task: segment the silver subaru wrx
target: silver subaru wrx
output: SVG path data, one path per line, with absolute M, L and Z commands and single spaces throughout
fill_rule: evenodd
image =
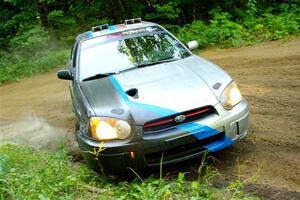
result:
M 70 86 L 73 108 L 76 118 L 76 136 L 83 156 L 87 163 L 95 170 L 103 169 L 106 173 L 125 173 L 129 168 L 139 170 L 160 165 L 161 159 L 163 165 L 177 163 L 200 155 L 205 151 L 214 152 L 228 147 L 247 133 L 249 111 L 247 101 L 242 97 L 237 85 L 228 74 L 217 66 L 200 57 L 193 55 L 191 51 L 199 45 L 196 41 L 189 42 L 186 47 L 170 33 L 158 24 L 142 21 L 138 18 L 127 20 L 122 24 L 110 26 L 106 24 L 93 27 L 92 30 L 79 35 L 72 49 L 68 69 L 59 71 L 57 76 L 62 79 L 71 80 Z

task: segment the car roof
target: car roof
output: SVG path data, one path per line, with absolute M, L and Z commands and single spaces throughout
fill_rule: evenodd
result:
M 138 28 L 143 28 L 151 26 L 158 26 L 158 24 L 152 22 L 142 21 L 140 22 L 142 23 L 138 23 L 127 25 L 123 24 L 119 24 L 108 26 L 108 28 L 104 30 L 96 31 L 92 31 L 92 30 L 85 32 L 81 34 L 76 37 L 76 41 L 80 41 L 95 38 L 101 36 L 119 32 L 121 32 Z

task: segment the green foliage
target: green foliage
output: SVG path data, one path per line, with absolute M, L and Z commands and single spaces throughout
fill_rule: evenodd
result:
M 255 0 L 248 0 L 247 7 L 247 12 L 250 17 L 255 15 L 257 12 L 257 6 L 256 8 L 257 1 Z
M 239 1 L 210 1 L 188 0 L 164 0 L 160 1 L 146 0 L 127 1 L 123 0 L 118 0 L 106 1 L 102 0 L 96 1 L 87 1 L 81 0 L 75 1 L 42 0 L 38 1 L 30 0 L 25 1 L 17 0 L 0 1 L 0 15 L 1 19 L 0 26 L 0 43 L 7 43 L 7 37 L 14 37 L 24 26 L 31 25 L 41 25 L 51 31 L 51 37 L 54 36 L 66 42 L 71 42 L 71 38 L 75 37 L 77 33 L 90 29 L 90 27 L 103 19 L 113 23 L 118 23 L 123 19 L 134 17 L 141 17 L 146 20 L 150 20 L 158 22 L 162 24 L 183 25 L 199 20 L 207 23 L 211 20 L 217 20 L 217 12 L 221 17 L 225 17 L 231 21 L 236 22 L 242 21 L 260 17 L 265 13 L 269 13 L 276 16 L 281 13 L 290 13 L 292 9 L 299 9 L 299 2 L 296 0 L 285 1 L 285 4 L 278 0 L 270 1 L 259 1 L 255 0 Z M 212 16 L 208 13 L 218 10 Z M 228 35 L 228 31 L 225 31 L 225 35 Z
M 88 169 L 84 164 L 72 162 L 72 158 L 63 147 L 56 153 L 52 154 L 40 151 L 36 151 L 27 147 L 19 147 L 10 145 L 0 146 L 0 199 L 70 199 L 171 199 L 257 199 L 249 195 L 245 194 L 241 189 L 242 183 L 238 180 L 232 183 L 227 187 L 217 189 L 212 186 L 212 182 L 204 177 L 211 177 L 209 170 L 202 179 L 190 182 L 185 180 L 186 173 L 179 173 L 176 180 L 162 178 L 161 180 L 152 176 L 144 180 L 136 179 L 130 182 L 122 181 L 117 183 L 112 182 Z
M 201 49 L 209 45 L 221 45 L 222 47 L 226 47 L 239 46 L 245 43 L 243 37 L 247 32 L 243 26 L 235 22 L 230 20 L 230 13 L 219 13 L 215 12 L 213 18 L 208 25 L 201 21 L 195 21 L 191 24 L 186 25 L 178 31 L 177 35 L 179 39 L 186 43 L 187 42 L 193 40 L 197 40 Z
M 69 50 L 61 47 L 57 48 L 55 43 L 50 40 L 49 34 L 43 27 L 35 25 L 31 27 L 26 27 L 16 34 L 14 38 L 10 40 L 9 48 L 5 50 L 0 50 L 0 83 L 17 80 L 21 77 L 35 74 L 35 73 L 48 71 L 49 69 L 57 67 L 66 63 L 67 57 Z
M 231 16 L 229 13 L 214 13 L 214 17 L 213 18 L 210 22 L 210 27 L 209 25 L 210 31 L 208 34 L 209 39 L 209 43 L 212 44 L 220 44 L 226 47 L 237 46 L 241 45 L 243 41 L 242 38 L 243 30 L 243 26 L 235 22 L 230 20 Z
M 56 33 L 57 38 L 66 42 L 73 42 L 74 40 L 74 35 L 76 35 L 76 32 L 79 32 L 79 30 L 76 26 L 76 21 L 74 18 L 67 16 L 65 16 L 64 12 L 61 10 L 54 10 L 49 13 L 47 17 L 48 21 L 51 25 L 53 29 L 58 30 L 60 30 L 61 31 Z
M 96 1 L 89 1 L 79 0 L 75 2 L 71 1 L 46 0 L 36 1 L 6 0 L 8 1 L 0 1 L 0 47 L 0 84 L 7 81 L 16 80 L 21 77 L 44 71 L 62 64 L 66 61 L 67 51 L 64 47 L 72 44 L 77 34 L 89 30 L 93 26 L 105 23 L 120 23 L 122 19 L 134 17 L 141 17 L 145 20 L 150 20 L 162 24 L 185 43 L 192 40 L 197 40 L 202 48 L 214 45 L 222 47 L 234 47 L 244 45 L 251 45 L 262 41 L 279 39 L 294 34 L 299 36 L 300 14 L 299 2 L 292 0 L 283 2 L 277 1 L 259 1 L 255 0 L 239 1 L 225 1 L 171 0 L 155 1 L 149 0 L 143 1 L 139 0 L 132 2 L 121 0 L 114 0 L 107 2 L 102 0 Z
M 16 49 L 19 51 L 23 51 L 21 50 L 28 51 L 34 51 L 37 49 L 39 49 L 47 47 L 49 39 L 49 35 L 48 33 L 43 27 L 35 25 L 29 28 L 27 27 L 21 27 L 20 31 L 18 32 L 14 38 L 10 40 L 10 44 L 12 49 Z
M 267 14 L 264 14 L 263 23 L 262 23 L 265 28 L 266 28 L 267 32 L 266 37 L 275 40 L 279 39 L 290 34 L 294 34 L 299 32 L 299 22 L 296 22 L 297 18 L 292 18 L 294 17 L 292 14 L 286 13 L 284 15 L 280 15 L 276 16 L 269 13 L 265 13 Z M 298 18 L 299 20 L 299 15 Z
M 276 40 L 292 34 L 299 34 L 300 16 L 300 8 L 294 5 L 282 4 L 280 8 L 282 12 L 279 14 L 275 15 L 271 13 L 265 13 L 260 17 L 255 17 L 247 18 L 243 23 L 244 27 L 249 31 L 248 37 L 245 38 L 248 42 L 250 44 L 266 40 Z
M 55 10 L 53 11 L 48 14 L 48 20 L 50 21 L 57 22 L 55 21 L 60 21 L 61 19 L 62 17 L 63 19 L 64 13 L 62 10 Z
M 146 18 L 150 20 L 163 19 L 169 20 L 174 20 L 178 18 L 181 11 L 182 10 L 178 8 L 178 2 L 177 0 L 175 1 L 171 1 L 167 3 L 163 4 L 153 4 L 154 12 L 152 13 L 147 13 L 145 17 Z
M 14 52 L 10 53 L 6 52 L 0 52 L 1 59 L 0 64 L 0 83 L 16 80 L 18 80 L 20 77 L 33 75 L 33 74 L 47 71 L 52 68 L 56 68 L 66 62 L 69 51 L 67 50 L 57 50 L 53 49 L 53 50 L 46 49 L 39 52 L 32 53 L 24 52 L 23 53 L 19 52 Z
M 77 166 L 72 166 L 71 159 L 66 150 L 62 149 L 58 152 L 54 154 L 49 154 L 42 152 L 36 152 L 29 148 L 17 147 L 8 145 L 0 147 L 0 157 L 6 156 L 8 159 L 8 171 L 4 176 L 0 176 L 0 199 L 47 199 L 70 198 L 83 188 L 79 186 L 86 181 L 95 181 L 95 177 L 93 173 L 81 164 L 77 164 Z
M 0 155 L 0 177 L 6 175 L 8 171 L 8 159 L 6 155 Z
M 196 20 L 198 21 L 194 21 L 192 24 L 188 24 L 181 28 L 176 35 L 182 42 L 187 43 L 188 41 L 197 40 L 201 49 L 209 45 L 208 30 L 209 30 L 207 25 L 202 21 Z
M 284 12 L 276 15 L 269 13 L 265 13 L 260 17 L 254 16 L 255 12 L 254 5 L 255 7 L 255 1 L 251 1 L 252 3 L 249 9 L 249 13 L 252 13 L 246 19 L 235 22 L 230 14 L 226 12 L 219 12 L 219 10 L 214 10 L 210 12 L 213 16 L 209 23 L 205 23 L 204 21 L 195 21 L 191 24 L 187 24 L 181 28 L 175 33 L 177 37 L 185 43 L 192 40 L 198 40 L 201 49 L 209 45 L 218 45 L 222 47 L 234 47 L 244 45 L 248 45 L 267 40 L 276 40 L 292 34 L 299 34 L 300 16 L 300 8 L 296 6 L 286 4 L 281 6 L 281 8 Z

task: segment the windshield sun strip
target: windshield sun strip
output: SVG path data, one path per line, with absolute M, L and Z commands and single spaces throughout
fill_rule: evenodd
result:
M 89 46 L 85 47 L 82 48 L 82 45 L 80 45 L 80 50 L 83 51 L 88 49 L 93 48 L 97 46 L 105 44 L 116 41 L 130 39 L 130 38 L 139 37 L 147 35 L 151 35 L 155 34 L 166 33 L 166 31 L 162 30 L 161 31 L 147 32 L 140 33 L 129 35 L 121 36 L 113 38 L 104 38 L 103 41 L 100 41 L 96 43 Z M 89 40 L 96 39 L 100 37 L 107 37 L 107 35 L 103 35 L 105 36 L 100 36 L 96 38 L 89 39 Z M 81 44 L 85 42 L 86 40 L 85 40 L 81 42 Z

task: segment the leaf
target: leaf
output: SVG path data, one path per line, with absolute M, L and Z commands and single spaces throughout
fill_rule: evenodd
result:
M 7 173 L 9 169 L 8 164 L 8 157 L 4 155 L 1 155 L 0 153 L 0 176 L 3 175 L 5 175 Z
M 177 182 L 181 184 L 184 182 L 185 173 L 179 172 Z
M 195 181 L 194 181 L 191 183 L 191 187 L 196 190 L 200 189 L 200 183 Z

